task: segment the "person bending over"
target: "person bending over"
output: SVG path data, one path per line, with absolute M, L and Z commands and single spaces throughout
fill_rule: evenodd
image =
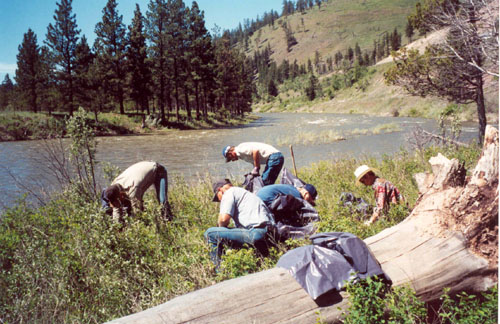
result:
M 213 202 L 220 202 L 220 209 L 218 218 L 217 227 L 212 227 L 206 230 L 204 236 L 210 245 L 211 249 L 210 256 L 217 269 L 219 265 L 224 246 L 238 248 L 246 244 L 253 246 L 260 252 L 265 255 L 267 254 L 267 246 L 266 237 L 268 233 L 274 225 L 274 220 L 272 214 L 262 200 L 252 193 L 240 187 L 234 187 L 228 179 L 223 179 L 213 183 Z M 232 219 L 234 223 L 234 228 L 230 228 L 229 225 Z
M 142 211 L 144 210 L 143 203 L 143 195 L 150 186 L 154 185 L 158 202 L 162 205 L 162 217 L 169 220 L 172 218 L 171 210 L 168 200 L 168 177 L 166 168 L 157 162 L 149 161 L 143 161 L 134 164 L 129 167 L 113 180 L 112 184 L 103 190 L 101 195 L 102 205 L 107 211 L 112 213 L 114 220 L 123 220 L 123 212 L 132 213 L 132 208 Z
M 284 164 L 284 158 L 281 152 L 272 146 L 264 143 L 254 142 L 246 142 L 235 146 L 228 146 L 224 147 L 222 153 L 227 162 L 234 161 L 241 159 L 254 165 L 254 167 L 251 174 L 255 176 L 259 175 L 261 163 L 266 166 L 262 174 L 262 178 L 264 185 L 274 184 Z

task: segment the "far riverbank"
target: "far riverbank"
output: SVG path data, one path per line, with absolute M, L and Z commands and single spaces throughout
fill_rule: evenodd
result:
M 163 134 L 172 130 L 194 130 L 213 129 L 231 127 L 245 125 L 255 121 L 258 117 L 251 114 L 240 116 L 226 118 L 210 113 L 206 119 L 189 119 L 182 114 L 178 121 L 175 116 L 171 116 L 165 126 L 158 125 L 157 121 L 152 118 L 147 118 L 141 115 L 122 115 L 114 113 L 100 113 L 97 117 L 97 121 L 94 125 L 94 129 L 96 136 L 112 136 L 150 134 Z M 58 138 L 66 136 L 65 115 L 59 114 L 49 115 L 45 113 L 17 112 L 4 112 L 0 114 L 0 141 L 34 140 Z

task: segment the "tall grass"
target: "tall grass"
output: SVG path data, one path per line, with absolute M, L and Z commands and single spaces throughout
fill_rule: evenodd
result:
M 100 210 L 99 201 L 88 201 L 71 189 L 61 193 L 43 207 L 33 209 L 22 200 L 1 215 L 0 228 L 0 316 L 1 322 L 12 323 L 57 322 L 98 323 L 145 309 L 166 301 L 174 297 L 212 284 L 219 281 L 272 267 L 283 253 L 290 249 L 307 243 L 307 241 L 288 241 L 274 248 L 269 257 L 262 259 L 252 249 L 232 250 L 223 259 L 220 273 L 214 273 L 208 254 L 208 246 L 203 238 L 204 230 L 216 224 L 218 204 L 211 202 L 211 179 L 207 177 L 196 184 L 188 184 L 180 178 L 173 179 L 170 185 L 169 199 L 173 207 L 174 219 L 167 223 L 159 221 L 160 207 L 155 201 L 153 192 L 148 192 L 145 199 L 145 211 L 127 219 L 125 225 L 116 224 Z M 391 156 L 385 156 L 380 160 L 370 157 L 321 162 L 299 170 L 299 177 L 316 186 L 319 196 L 317 207 L 320 215 L 319 231 L 346 231 L 365 238 L 399 222 L 407 216 L 417 198 L 418 190 L 412 177 L 414 173 L 430 169 L 420 156 L 404 152 Z M 364 216 L 353 212 L 339 203 L 340 192 L 349 191 L 374 203 L 370 188 L 355 185 L 353 172 L 359 164 L 367 164 L 380 170 L 381 175 L 392 181 L 403 192 L 409 203 L 409 208 L 400 205 L 371 227 L 363 226 Z M 447 149 L 443 153 L 450 158 L 455 157 L 464 160 L 469 168 L 476 162 L 479 152 L 478 148 Z M 422 155 L 427 158 L 438 150 L 431 148 Z

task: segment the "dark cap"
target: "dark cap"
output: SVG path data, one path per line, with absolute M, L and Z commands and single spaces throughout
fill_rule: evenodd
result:
M 312 198 L 315 200 L 317 196 L 317 192 L 314 186 L 310 184 L 305 184 L 303 188 L 308 191 Z
M 228 179 L 221 179 L 211 185 L 213 186 L 213 188 L 214 196 L 212 201 L 214 202 L 218 202 L 219 200 L 217 196 L 217 194 L 220 188 L 227 184 L 231 184 L 230 180 Z
M 119 195 L 121 191 L 121 186 L 118 184 L 114 184 L 104 189 L 102 195 L 103 200 L 107 201 L 108 202 L 112 202 L 118 199 Z

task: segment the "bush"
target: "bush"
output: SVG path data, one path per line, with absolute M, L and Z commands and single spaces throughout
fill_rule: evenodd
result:
M 63 322 L 102 322 L 148 308 L 175 297 L 220 281 L 271 268 L 283 253 L 298 246 L 309 244 L 307 240 L 289 240 L 272 248 L 268 257 L 261 257 L 252 249 L 232 250 L 223 257 L 220 273 L 215 274 L 209 255 L 209 248 L 203 237 L 204 231 L 215 224 L 218 213 L 218 205 L 211 202 L 212 195 L 209 177 L 196 184 L 188 184 L 182 178 L 172 177 L 169 186 L 169 198 L 175 218 L 169 223 L 159 222 L 160 208 L 152 192 L 145 195 L 145 211 L 127 219 L 124 226 L 116 224 L 100 209 L 99 200 L 89 200 L 71 188 L 55 197 L 43 207 L 31 208 L 23 200 L 3 213 L 0 220 L 0 320 L 8 323 Z M 318 191 L 317 209 L 320 215 L 319 231 L 338 231 L 349 232 L 365 238 L 399 222 L 410 213 L 404 205 L 393 207 L 387 215 L 370 227 L 362 225 L 367 216 L 353 212 L 339 204 L 340 192 L 348 191 L 373 203 L 373 195 L 369 187 L 355 185 L 353 171 L 359 164 L 367 164 L 380 170 L 381 174 L 401 189 L 411 208 L 418 196 L 418 190 L 412 177 L 413 173 L 431 169 L 428 165 L 422 163 L 420 157 L 403 151 L 395 155 L 381 158 L 345 159 L 330 162 L 324 161 L 299 170 L 299 177 L 309 183 L 313 183 Z M 386 296 L 383 300 L 388 305 L 397 303 L 400 310 L 407 306 L 413 313 L 420 308 L 409 292 L 395 290 L 394 302 Z M 469 166 L 475 163 L 480 150 L 476 147 L 451 149 L 449 157 L 459 157 Z M 106 172 L 111 179 L 118 171 L 107 165 Z M 385 289 L 374 282 L 370 289 L 377 289 L 381 292 Z M 423 154 L 432 155 L 438 148 L 430 148 Z M 373 316 L 382 316 L 375 308 Z M 378 303 L 377 299 L 366 303 Z M 400 311 L 393 310 L 396 317 Z

